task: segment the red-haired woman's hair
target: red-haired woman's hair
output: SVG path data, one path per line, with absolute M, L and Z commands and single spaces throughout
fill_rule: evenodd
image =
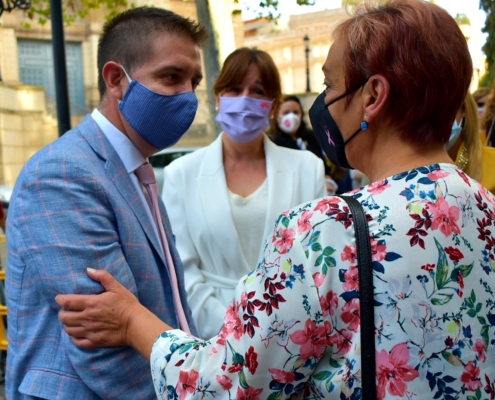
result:
M 273 100 L 272 113 L 277 112 L 282 94 L 279 71 L 270 55 L 264 51 L 253 48 L 248 48 L 244 47 L 236 50 L 227 57 L 220 73 L 213 88 L 214 94 L 217 96 L 223 92 L 241 83 L 246 75 L 250 66 L 254 64 L 258 66 L 260 73 L 260 78 L 263 86 L 269 99 Z
M 355 9 L 355 15 L 341 24 L 334 33 L 335 40 L 344 46 L 343 66 L 347 91 L 355 87 L 372 75 L 379 74 L 385 77 L 390 85 L 390 97 L 386 111 L 391 123 L 410 142 L 424 145 L 435 142 L 446 142 L 450 134 L 453 121 L 465 98 L 472 78 L 472 63 L 466 40 L 453 18 L 442 8 L 422 0 L 390 0 L 386 1 L 367 1 L 362 7 Z

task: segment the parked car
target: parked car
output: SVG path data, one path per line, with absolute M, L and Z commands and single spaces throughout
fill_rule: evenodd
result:
M 0 200 L 2 203 L 5 213 L 7 213 L 11 197 L 13 191 L 13 187 L 5 185 L 0 185 Z
M 156 177 L 158 193 L 161 194 L 163 189 L 164 168 L 169 164 L 176 159 L 181 157 L 198 149 L 198 147 L 179 147 L 175 148 L 171 148 L 165 149 L 149 157 L 149 161 L 153 168 Z

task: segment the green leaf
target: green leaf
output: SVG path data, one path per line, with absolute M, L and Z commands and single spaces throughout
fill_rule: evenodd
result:
M 448 281 L 448 277 L 449 269 L 448 262 L 445 251 L 439 242 L 438 242 L 436 238 L 434 239 L 438 250 L 438 260 L 436 270 L 436 283 L 438 289 L 442 289 Z
M 481 311 L 482 307 L 482 304 L 480 303 L 479 302 L 476 306 L 476 311 L 477 313 Z
M 193 347 L 198 344 L 196 343 L 191 343 L 180 347 L 179 352 L 179 354 L 183 354 L 187 352 Z
M 322 274 L 325 275 L 327 274 L 328 270 L 328 268 L 326 264 L 324 264 L 322 268 Z
M 282 223 L 285 228 L 288 228 L 290 222 L 289 218 L 285 217 L 282 219 Z
M 313 233 L 309 241 L 308 245 L 312 245 L 313 243 L 317 242 L 318 239 L 320 234 L 320 231 L 317 231 Z
M 472 318 L 474 318 L 476 315 L 477 314 L 475 310 L 473 309 L 469 309 L 467 312 L 468 315 Z
M 329 267 L 327 268 L 332 268 L 336 266 L 336 262 L 334 258 L 332 257 L 325 257 L 324 260 L 325 266 Z
M 336 250 L 329 246 L 328 246 L 324 249 L 323 254 L 323 255 L 327 256 L 331 256 Z
M 464 299 L 465 305 L 469 308 L 474 308 L 474 304 L 473 303 L 469 297 L 468 297 Z
M 244 370 L 241 370 L 238 374 L 239 378 L 239 382 L 240 386 L 244 389 L 248 389 L 249 388 L 249 384 L 248 386 L 244 372 Z
M 325 382 L 325 387 L 327 392 L 330 393 L 333 391 L 334 387 L 334 385 L 331 379 L 330 379 Z
M 478 399 L 474 396 L 471 396 L 471 395 L 467 397 L 467 400 L 476 400 Z
M 268 400 L 278 400 L 282 398 L 282 391 L 278 391 L 280 392 L 274 392 L 269 395 L 267 399 Z
M 450 294 L 438 293 L 437 295 L 443 297 L 436 297 L 431 299 L 433 305 L 442 305 L 446 304 L 452 299 L 453 295 L 454 294 Z
M 332 375 L 332 373 L 328 371 L 322 371 L 314 375 L 313 376 L 314 379 L 319 381 L 323 381 L 331 377 Z
M 323 261 L 323 259 L 324 257 L 322 253 L 316 260 L 315 265 L 317 267 L 321 265 Z
M 318 252 L 322 250 L 322 247 L 320 243 L 316 242 L 311 245 L 311 249 L 316 252 Z
M 477 317 L 477 318 L 480 324 L 482 325 L 486 325 L 487 323 L 486 324 L 486 319 L 484 317 L 480 316 Z
M 475 289 L 473 289 L 470 296 L 470 299 L 474 307 L 474 303 L 476 302 L 476 296 L 474 290 Z
M 245 365 L 245 361 L 243 356 L 239 353 L 235 352 L 232 358 L 232 362 L 235 364 L 238 364 Z
M 459 358 L 455 356 L 452 353 L 445 351 L 441 353 L 443 354 L 442 355 L 446 361 L 447 361 L 451 364 L 458 367 L 463 366 L 462 362 Z
M 485 348 L 488 348 L 489 342 L 489 325 L 484 325 L 481 330 L 481 335 Z
M 476 398 L 479 400 L 481 399 L 481 395 L 482 395 L 480 388 L 477 388 L 476 393 Z
M 461 265 L 457 267 L 460 271 L 463 278 L 465 278 L 469 276 L 473 268 L 474 264 L 475 263 L 472 263 L 468 265 Z
M 329 360 L 330 365 L 334 368 L 340 368 L 341 366 L 336 360 L 332 359 Z

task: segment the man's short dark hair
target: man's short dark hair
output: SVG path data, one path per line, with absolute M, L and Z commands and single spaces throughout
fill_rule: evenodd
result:
M 101 98 L 106 93 L 106 86 L 102 74 L 103 66 L 110 61 L 114 61 L 124 66 L 125 70 L 130 74 L 146 62 L 152 54 L 152 48 L 153 40 L 157 34 L 165 32 L 189 38 L 200 47 L 207 39 L 207 31 L 196 22 L 167 10 L 153 7 L 138 7 L 123 12 L 104 25 L 102 34 L 99 40 L 97 57 L 98 73 L 98 87 Z

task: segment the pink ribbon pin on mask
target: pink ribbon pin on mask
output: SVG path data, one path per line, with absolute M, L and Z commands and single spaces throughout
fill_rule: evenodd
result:
M 327 126 L 324 127 L 325 131 L 325 132 L 327 136 L 329 144 L 332 144 L 330 145 L 335 146 L 335 144 L 331 138 L 330 132 L 329 131 L 327 127 Z

